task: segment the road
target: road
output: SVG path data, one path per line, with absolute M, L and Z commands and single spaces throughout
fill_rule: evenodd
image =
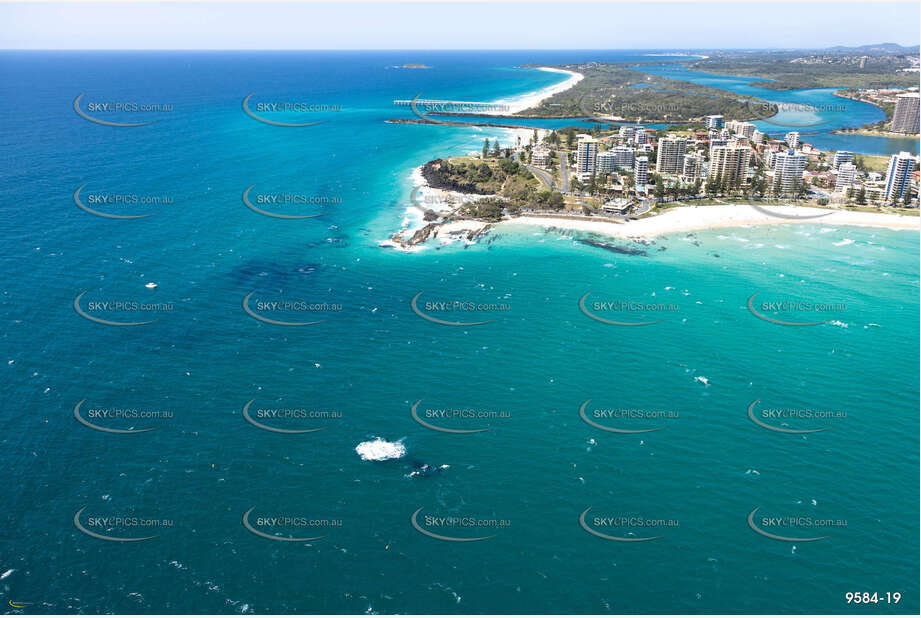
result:
M 561 183 L 560 191 L 565 194 L 569 192 L 569 162 L 568 153 L 560 150 L 560 161 Z

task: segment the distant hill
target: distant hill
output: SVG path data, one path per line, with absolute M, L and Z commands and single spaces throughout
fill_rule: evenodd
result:
M 827 48 L 828 51 L 855 53 L 890 54 L 898 54 L 919 53 L 921 50 L 918 46 L 904 46 L 894 43 L 881 43 L 858 46 L 835 46 Z

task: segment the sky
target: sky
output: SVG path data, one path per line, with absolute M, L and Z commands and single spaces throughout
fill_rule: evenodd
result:
M 152 3 L 0 3 L 0 49 L 701 49 L 806 48 L 891 42 L 907 45 L 919 44 L 920 3 L 833 2 L 797 3 L 689 2 L 644 2 L 602 3 L 435 3 L 349 2 L 327 3 L 260 2 Z

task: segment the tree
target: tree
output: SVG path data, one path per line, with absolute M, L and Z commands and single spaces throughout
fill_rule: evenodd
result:
M 665 190 L 664 183 L 661 178 L 657 176 L 655 179 L 655 185 L 654 194 L 658 202 L 661 202 L 665 194 Z
M 493 149 L 493 157 L 498 158 L 499 158 L 500 154 L 500 147 L 499 140 L 497 139 L 494 144 Z
M 861 187 L 856 196 L 856 203 L 860 205 L 865 205 L 867 202 L 867 196 L 865 188 Z
M 482 151 L 482 159 L 486 159 L 488 155 L 490 144 L 489 140 L 488 138 L 484 140 L 484 143 Z

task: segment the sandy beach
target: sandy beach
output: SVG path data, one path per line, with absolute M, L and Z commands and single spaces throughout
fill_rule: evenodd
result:
M 651 238 L 665 234 L 700 230 L 761 225 L 796 224 L 842 225 L 914 230 L 921 230 L 921 218 L 893 214 L 844 211 L 792 206 L 771 206 L 770 211 L 782 216 L 776 217 L 766 213 L 766 206 L 759 210 L 747 205 L 688 206 L 675 208 L 658 215 L 621 224 L 611 222 L 573 219 L 534 217 L 524 216 L 504 221 L 500 225 L 529 225 L 560 228 L 590 232 L 621 238 Z M 817 215 L 827 215 L 822 217 L 806 219 Z
M 565 74 L 571 76 L 566 80 L 553 86 L 537 91 L 509 99 L 502 99 L 494 102 L 507 105 L 509 109 L 503 113 L 512 114 L 517 113 L 534 106 L 547 98 L 572 87 L 584 78 L 582 74 L 577 72 L 548 67 L 539 67 L 540 70 L 549 72 Z

